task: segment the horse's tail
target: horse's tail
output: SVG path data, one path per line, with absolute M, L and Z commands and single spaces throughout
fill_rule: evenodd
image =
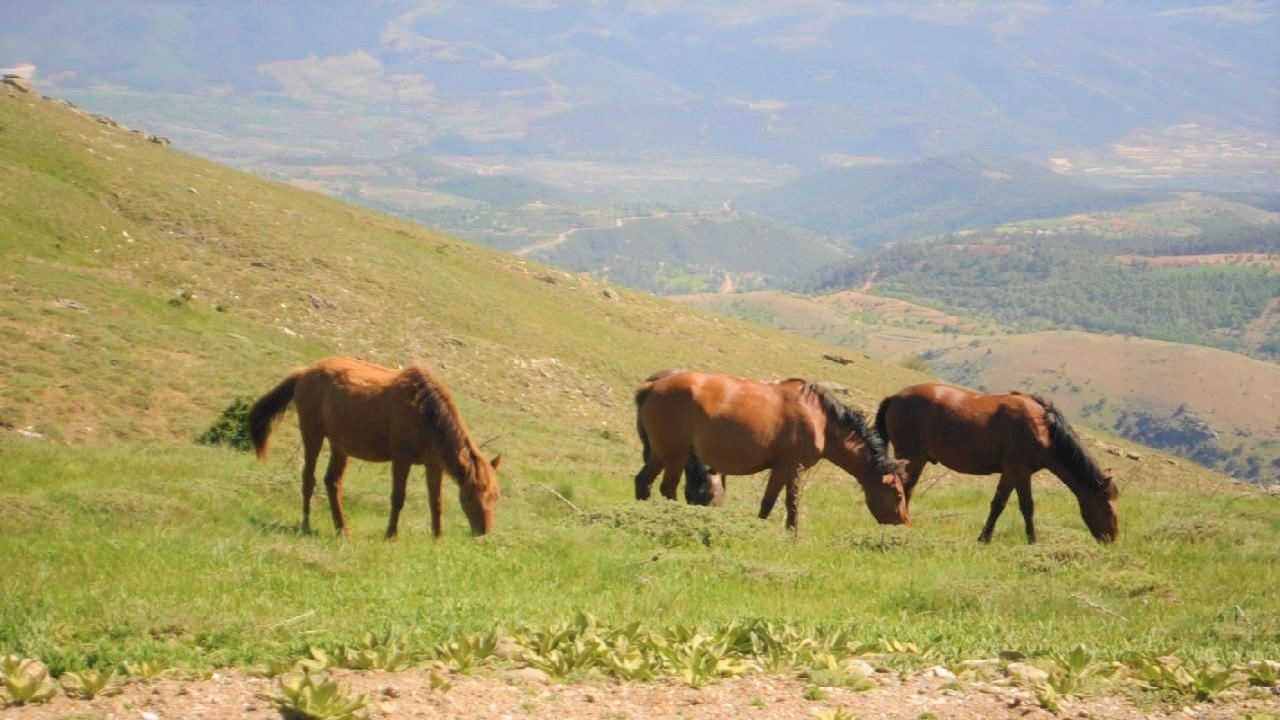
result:
M 258 457 L 263 460 L 267 456 L 269 436 L 277 419 L 283 414 L 293 400 L 296 383 L 306 368 L 299 368 L 290 373 L 282 382 L 255 402 L 248 414 L 246 423 L 253 447 Z
M 1072 490 L 1094 492 L 1106 490 L 1110 484 L 1110 480 L 1089 455 L 1066 419 L 1052 402 L 1041 396 L 1033 394 L 1026 395 L 1043 408 L 1050 442 L 1050 451 L 1054 457 L 1068 472 L 1070 479 L 1062 478 Z
M 635 393 L 636 417 L 636 428 L 638 436 L 642 444 L 642 461 L 647 463 L 651 453 L 651 445 L 641 417 L 641 409 L 652 390 L 652 380 L 641 386 Z
M 880 402 L 875 418 L 874 427 L 875 431 L 883 441 L 886 451 L 889 447 L 890 441 L 887 429 L 887 415 L 888 409 L 894 396 L 888 396 Z

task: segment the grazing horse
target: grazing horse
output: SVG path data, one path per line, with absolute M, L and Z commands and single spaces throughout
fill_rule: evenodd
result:
M 271 428 L 291 402 L 296 406 L 304 450 L 302 477 L 302 528 L 310 531 L 310 501 L 316 483 L 315 466 L 325 438 L 329 438 L 330 458 L 324 480 L 335 528 L 344 537 L 350 538 L 342 506 L 343 476 L 349 456 L 372 462 L 391 462 L 393 484 L 387 538 L 395 537 L 405 498 L 407 478 L 412 464 L 425 464 L 434 537 L 442 537 L 442 473 L 447 472 L 459 485 L 461 505 L 476 536 L 492 531 L 494 507 L 500 495 L 495 473 L 502 456 L 486 461 L 468 433 L 453 400 L 440 380 L 420 364 L 397 371 L 347 357 L 330 357 L 294 371 L 253 405 L 248 416 L 249 435 L 259 458 L 265 458 Z
M 908 524 L 900 466 L 888 458 L 883 442 L 868 427 L 862 415 L 838 402 L 829 392 L 800 378 L 768 383 L 715 374 L 680 371 L 643 384 L 636 392 L 637 428 L 643 448 L 644 465 L 635 478 L 636 499 L 648 499 L 658 472 L 664 472 L 661 495 L 674 500 L 682 469 L 692 466 L 692 455 L 724 474 L 745 475 L 768 469 L 770 473 L 758 516 L 768 518 L 782 488 L 786 487 L 787 528 L 796 529 L 799 473 L 826 458 L 852 475 L 861 483 L 869 509 L 880 523 Z
M 989 543 L 996 522 L 1012 492 L 1017 491 L 1020 510 L 1024 518 L 1028 542 L 1036 543 L 1030 478 L 1038 469 L 1049 469 L 1075 494 L 1086 526 L 1097 540 L 1111 543 L 1118 535 L 1116 504 L 1118 491 L 1110 476 L 1092 461 L 1060 412 L 1045 398 L 1016 392 L 1003 395 L 981 393 L 938 384 L 923 384 L 908 387 L 881 401 L 876 418 L 876 429 L 892 446 L 897 457 L 907 459 L 905 488 L 908 502 L 926 462 L 939 463 L 959 473 L 980 475 L 1000 473 L 1001 477 L 979 541 Z

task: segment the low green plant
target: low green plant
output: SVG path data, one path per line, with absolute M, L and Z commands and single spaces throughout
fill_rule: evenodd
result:
M 1238 677 L 1235 668 L 1225 668 L 1209 663 L 1184 664 L 1172 658 L 1141 655 L 1133 659 L 1132 676 L 1152 689 L 1193 697 L 1202 701 L 1216 701 L 1224 691 L 1244 683 L 1245 679 Z
M 833 710 L 826 710 L 817 712 L 813 717 L 819 720 L 855 720 L 856 716 L 846 711 L 842 708 L 837 708 Z
M 45 702 L 56 694 L 57 688 L 49 676 L 48 669 L 37 660 L 10 655 L 5 655 L 0 661 L 0 674 L 3 678 L 4 699 L 7 705 L 25 705 Z
M 834 668 L 820 668 L 809 673 L 809 679 L 816 685 L 822 687 L 842 687 L 858 692 L 864 692 L 875 688 L 877 683 L 858 672 L 846 669 Z
M 313 646 L 308 648 L 310 657 L 301 659 L 296 661 L 295 665 L 307 672 L 313 671 L 320 672 L 327 670 L 335 665 L 331 657 L 324 649 Z
M 454 687 L 442 674 L 436 671 L 431 671 L 428 676 L 428 686 L 434 691 L 438 691 L 442 693 L 446 693 Z
M 825 700 L 827 696 L 824 690 L 820 687 L 816 685 L 810 685 L 805 690 L 802 696 L 805 700 L 812 701 L 818 701 Z
M 268 698 L 286 720 L 351 720 L 367 718 L 367 713 L 363 712 L 369 701 L 366 694 L 351 696 L 338 683 L 322 673 L 314 677 L 308 671 L 280 676 L 278 680 L 279 692 Z
M 1242 670 L 1246 677 L 1246 681 L 1251 685 L 1261 687 L 1275 687 L 1280 684 L 1280 662 L 1268 660 L 1262 660 L 1251 663 Z
M 159 677 L 168 673 L 171 669 L 169 666 L 159 661 L 149 659 L 135 662 L 127 661 L 123 664 L 125 672 L 128 676 L 143 679 L 151 679 Z
M 1051 664 L 1047 671 L 1049 676 L 1044 682 L 1058 695 L 1080 695 L 1085 693 L 1100 680 L 1112 677 L 1119 667 L 1115 664 L 1103 662 L 1097 659 L 1094 653 L 1082 644 L 1078 644 L 1068 652 L 1051 655 L 1049 659 Z
M 412 664 L 415 657 L 394 640 L 381 641 L 372 633 L 366 633 L 359 647 L 344 647 L 339 651 L 341 667 L 358 670 L 366 670 L 373 669 L 393 671 L 403 669 Z
M 431 654 L 434 658 L 447 664 L 460 673 L 470 674 L 476 665 L 493 656 L 497 647 L 498 634 L 491 632 L 463 635 L 444 643 L 437 644 Z
M 121 685 L 113 668 L 89 669 L 65 673 L 60 679 L 63 688 L 70 695 L 86 699 L 92 699 L 99 696 L 112 696 L 120 693 L 122 689 Z
M 247 420 L 248 413 L 255 399 L 246 396 L 237 398 L 223 410 L 219 417 L 203 434 L 196 438 L 196 443 L 204 445 L 224 445 L 240 451 L 249 451 L 252 446 L 248 431 Z

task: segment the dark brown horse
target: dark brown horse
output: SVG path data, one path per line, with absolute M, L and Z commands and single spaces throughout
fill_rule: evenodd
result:
M 310 501 L 316 483 L 315 466 L 325 438 L 329 440 L 330 458 L 324 481 L 336 531 L 350 538 L 342 506 L 343 476 L 349 456 L 372 462 L 391 462 L 393 486 L 387 538 L 395 537 L 405 498 L 407 478 L 412 464 L 425 464 L 434 536 L 442 536 L 442 473 L 447 472 L 459 484 L 461 505 L 476 536 L 491 532 L 499 489 L 495 475 L 501 456 L 487 462 L 468 433 L 455 404 L 442 383 L 426 368 L 416 364 L 403 370 L 393 370 L 351 358 L 330 357 L 294 371 L 253 405 L 248 416 L 249 435 L 260 459 L 265 457 L 271 428 L 291 402 L 296 406 L 304 450 L 302 528 L 310 531 Z
M 888 458 L 882 441 L 867 425 L 862 415 L 838 402 L 828 391 L 798 378 L 777 382 L 761 382 L 708 373 L 674 372 L 642 385 L 636 392 L 637 428 L 643 447 L 644 466 L 635 477 L 636 499 L 648 499 L 656 475 L 662 471 L 661 495 L 674 500 L 681 475 L 692 454 L 725 475 L 745 475 L 770 470 L 759 516 L 767 519 L 782 488 L 786 487 L 787 528 L 797 527 L 798 480 L 801 472 L 826 458 L 855 477 L 862 486 L 869 509 L 882 524 L 907 524 L 908 518 L 899 465 Z
M 897 457 L 907 459 L 906 491 L 908 502 L 926 462 L 939 463 L 959 473 L 982 475 L 997 473 L 1001 476 L 980 541 L 989 542 L 996 522 L 1012 492 L 1016 491 L 1029 542 L 1036 543 L 1030 478 L 1038 469 L 1049 469 L 1075 494 L 1086 526 L 1097 540 L 1111 543 L 1118 535 L 1115 483 L 1090 458 L 1060 412 L 1050 402 L 1038 396 L 1015 392 L 1003 395 L 987 394 L 936 384 L 923 384 L 908 387 L 881 401 L 876 418 L 876 430 L 891 444 Z

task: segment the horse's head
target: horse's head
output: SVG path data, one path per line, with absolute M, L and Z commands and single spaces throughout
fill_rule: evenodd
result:
M 1090 531 L 1099 542 L 1108 543 L 1115 541 L 1119 533 L 1116 503 L 1118 496 L 1118 489 L 1111 476 L 1111 469 L 1102 471 L 1106 481 L 1105 486 L 1093 492 L 1077 494 L 1083 520 Z
M 905 462 L 899 461 L 890 473 L 878 476 L 871 476 L 865 481 L 859 478 L 865 497 L 867 507 L 880 524 L 897 524 L 910 525 L 907 501 L 907 495 L 904 488 L 905 470 Z
M 486 461 L 476 452 L 475 462 L 471 463 L 469 481 L 460 486 L 460 498 L 463 509 L 470 523 L 474 535 L 483 535 L 492 531 L 495 505 L 500 498 L 500 489 L 497 479 L 496 472 L 502 458 L 500 453 L 490 461 Z

